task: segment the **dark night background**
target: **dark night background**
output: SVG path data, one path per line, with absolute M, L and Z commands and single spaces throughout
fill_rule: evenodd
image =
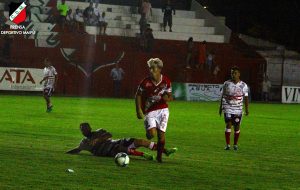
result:
M 298 44 L 300 43 L 300 12 L 299 8 L 300 3 L 296 0 L 257 0 L 197 0 L 203 5 L 207 5 L 209 11 L 216 15 L 222 16 L 226 16 L 226 25 L 231 28 L 233 32 L 238 33 L 246 34 L 274 42 L 280 43 L 290 49 L 299 50 Z

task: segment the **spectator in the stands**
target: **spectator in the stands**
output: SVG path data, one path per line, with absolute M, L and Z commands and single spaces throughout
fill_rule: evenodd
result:
M 145 15 L 146 14 L 141 14 L 141 17 L 139 22 L 140 30 L 140 35 L 143 35 L 145 30 L 146 30 L 147 26 L 147 21 Z
M 74 14 L 71 13 L 73 12 L 72 9 L 69 9 L 69 10 L 66 17 L 66 24 L 71 32 L 72 31 L 74 30 Z
M 30 22 L 31 20 L 31 7 L 30 0 L 26 0 L 28 1 L 25 1 L 26 7 L 26 22 Z
M 92 23 L 92 19 L 94 12 L 93 3 L 92 0 L 87 8 L 86 7 L 83 13 L 84 24 L 87 25 L 91 25 Z
M 94 14 L 96 15 L 97 19 L 98 21 L 101 15 L 101 9 L 100 11 L 99 3 L 96 3 L 94 9 Z
M 101 15 L 99 18 L 99 24 L 100 30 L 100 34 L 106 35 L 106 29 L 108 24 L 105 17 L 106 15 L 105 11 L 104 13 L 103 11 Z
M 145 51 L 148 52 L 152 52 L 154 43 L 154 38 L 153 31 L 150 26 L 150 24 L 147 24 L 147 27 L 144 33 L 145 45 Z
M 113 93 L 114 97 L 120 97 L 121 89 L 121 83 L 124 77 L 125 72 L 124 71 L 121 67 L 120 68 L 118 63 L 119 62 L 115 63 L 115 67 L 111 70 L 110 76 L 112 77 L 113 83 Z
M 187 42 L 187 51 L 186 64 L 186 68 L 189 69 L 191 68 L 192 63 L 194 59 L 194 44 L 193 39 L 194 38 L 190 37 Z
M 200 43 L 199 46 L 199 63 L 196 67 L 201 69 L 202 71 L 204 68 L 204 66 L 206 62 L 206 41 L 204 41 Z
M 75 11 L 74 18 L 74 26 L 77 31 L 80 31 L 81 21 L 82 23 L 82 15 L 83 17 L 82 12 L 78 7 Z
M 66 20 L 67 12 L 68 14 L 69 8 L 68 6 L 65 2 L 65 0 L 61 0 L 61 3 L 57 5 L 57 9 L 59 13 L 59 15 L 58 22 L 61 27 L 62 31 L 64 31 L 65 24 Z
M 169 31 L 172 32 L 172 12 L 175 16 L 175 10 L 172 5 L 170 0 L 167 0 L 167 2 L 162 9 L 163 14 L 164 12 L 163 23 L 164 31 L 166 31 L 166 27 L 168 24 L 169 28 Z
M 145 14 L 145 16 L 148 23 L 151 19 L 152 13 L 152 7 L 150 2 L 148 1 L 150 0 L 144 0 L 142 4 L 141 10 L 141 14 Z
M 221 70 L 220 66 L 217 64 L 216 64 L 213 71 L 213 75 L 215 82 L 217 80 L 218 76 L 218 75 Z
M 212 71 L 213 66 L 214 62 L 214 53 L 211 51 L 210 51 L 207 56 L 206 61 L 206 67 L 209 73 L 213 72 Z
M 94 26 L 98 26 L 99 24 L 99 19 L 100 17 L 95 14 L 95 11 L 93 11 L 90 19 L 90 25 Z

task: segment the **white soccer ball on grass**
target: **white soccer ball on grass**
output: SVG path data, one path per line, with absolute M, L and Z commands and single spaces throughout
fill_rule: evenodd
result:
M 115 158 L 115 162 L 118 166 L 122 167 L 126 167 L 129 163 L 129 159 L 130 161 L 129 157 L 126 153 L 122 152 L 121 152 L 117 154 L 116 154 Z

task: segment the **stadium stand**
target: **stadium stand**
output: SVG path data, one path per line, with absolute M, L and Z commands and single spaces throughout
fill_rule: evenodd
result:
M 137 83 L 148 73 L 145 64 L 150 57 L 160 57 L 165 63 L 164 71 L 174 82 L 220 83 L 228 77 L 228 68 L 233 65 L 240 66 L 246 82 L 250 84 L 255 97 L 259 90 L 259 75 L 256 71 L 260 70 L 265 62 L 262 57 L 246 45 L 241 47 L 241 40 L 232 37 L 231 32 L 224 24 L 224 18 L 214 16 L 194 1 L 192 1 L 191 10 L 177 10 L 173 18 L 173 32 L 162 32 L 162 12 L 158 5 L 153 10 L 153 16 L 150 23 L 155 38 L 153 52 L 141 52 L 138 36 L 140 15 L 131 13 L 132 5 L 108 4 L 100 3 L 100 10 L 105 11 L 108 23 L 107 36 L 98 35 L 100 30 L 95 26 L 86 26 L 81 33 L 68 31 L 62 32 L 56 23 L 51 20 L 52 14 L 56 6 L 55 1 L 47 0 L 31 0 L 31 22 L 26 24 L 26 30 L 36 30 L 35 35 L 16 35 L 11 46 L 14 57 L 11 61 L 11 66 L 42 68 L 41 62 L 45 56 L 50 57 L 58 71 L 61 82 L 57 89 L 58 93 L 69 95 L 109 96 L 112 94 L 110 86 L 111 82 L 109 76 L 110 68 L 109 64 L 119 60 L 125 72 L 123 97 L 133 97 Z M 220 65 L 221 70 L 219 75 L 216 79 L 210 73 L 197 69 L 185 69 L 186 42 L 189 37 L 193 37 L 195 42 L 195 51 L 194 64 L 198 63 L 199 46 L 202 41 L 207 41 L 207 51 L 215 51 L 214 63 Z M 89 5 L 85 2 L 65 1 L 73 11 L 77 8 L 83 9 Z M 104 66 L 99 69 L 95 70 L 99 65 Z M 8 11 L 4 13 L 8 18 Z M 6 24 L 12 24 L 9 20 Z M 2 2 L 0 6 L 5 7 Z

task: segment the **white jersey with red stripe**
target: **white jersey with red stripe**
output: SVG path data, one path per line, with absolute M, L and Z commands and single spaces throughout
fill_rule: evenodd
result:
M 243 110 L 243 100 L 245 96 L 248 96 L 248 87 L 246 83 L 242 81 L 239 81 L 239 82 L 235 84 L 232 80 L 229 80 L 224 82 L 222 96 L 222 109 L 224 113 L 231 114 L 235 114 L 239 115 L 242 114 Z
M 55 78 L 57 74 L 56 69 L 52 66 L 48 66 L 50 67 L 45 67 L 44 70 L 44 77 L 46 77 L 46 79 L 44 83 L 44 88 L 53 88 L 55 82 Z

